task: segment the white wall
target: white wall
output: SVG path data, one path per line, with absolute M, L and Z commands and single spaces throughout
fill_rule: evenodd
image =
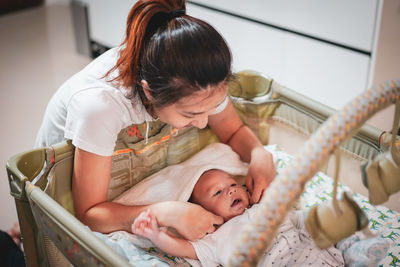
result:
M 92 60 L 76 53 L 72 25 L 70 8 L 63 4 L 55 4 L 46 6 L 37 7 L 7 14 L 0 16 L 0 34 L 1 38 L 0 45 L 0 114 L 0 124 L 2 128 L 0 142 L 0 222 L 0 230 L 8 230 L 17 220 L 14 198 L 10 195 L 10 189 L 5 167 L 8 159 L 12 156 L 32 148 L 47 104 L 51 96 L 64 81 L 89 63 Z
M 233 14 L 226 14 L 201 6 L 188 3 L 187 8 L 188 14 L 202 19 L 208 22 L 218 30 L 227 41 L 232 51 L 234 72 L 246 69 L 253 69 L 269 75 L 278 82 L 313 99 L 336 109 L 340 109 L 346 103 L 364 91 L 367 87 L 371 57 L 367 54 L 353 49 L 371 52 L 376 14 L 377 1 L 350 1 L 325 1 L 323 4 L 317 1 L 302 0 L 294 6 L 287 0 L 278 1 L 260 0 L 247 3 L 237 0 L 220 0 L 216 1 L 206 0 L 194 0 L 199 4 L 205 4 Z M 250 19 L 243 19 L 234 15 L 243 16 Z M 341 17 L 336 16 L 341 9 Z M 251 21 L 252 18 L 263 23 Z M 284 27 L 282 29 L 273 26 Z
M 372 84 L 379 84 L 387 80 L 398 78 L 400 78 L 400 0 L 384 0 L 382 9 L 381 26 L 378 35 L 378 40 L 375 58 L 375 66 L 372 79 Z M 367 123 L 389 132 L 392 128 L 394 113 L 394 106 L 391 107 L 384 110 L 372 117 Z
M 278 0 L 254 0 L 250 1 L 236 0 L 190 0 L 193 2 L 213 7 L 246 17 L 254 19 L 287 29 L 301 32 L 306 34 L 353 47 L 369 51 L 371 50 L 373 34 L 374 30 L 377 0 L 336 0 L 332 1 L 308 0 Z
M 89 28 L 90 36 L 92 40 L 109 47 L 117 46 L 123 41 L 125 34 L 126 21 L 129 11 L 136 1 L 128 0 L 112 0 L 115 1 L 112 5 L 109 0 L 85 0 L 88 4 Z
M 45 5 L 59 4 L 68 5 L 70 2 L 70 0 L 45 0 Z
M 368 86 L 371 58 L 368 54 L 357 52 L 357 49 L 371 53 L 373 41 L 377 10 L 377 0 L 335 0 L 327 1 L 321 4 L 319 0 L 300 0 L 295 3 L 288 0 L 275 1 L 269 0 L 257 0 L 246 2 L 239 0 L 193 0 L 187 3 L 187 13 L 210 23 L 224 36 L 232 50 L 234 71 L 239 71 L 245 69 L 254 69 L 269 75 L 279 82 L 297 91 L 318 101 L 337 109 L 341 108 L 345 103 L 365 90 Z M 94 41 L 110 47 L 120 44 L 123 38 L 127 14 L 135 1 L 127 0 L 116 0 L 112 2 L 105 0 L 87 0 L 88 5 L 90 38 Z M 284 28 L 283 30 L 233 16 L 196 5 L 195 3 L 212 7 L 241 16 Z M 304 34 L 324 40 L 322 41 L 300 35 Z M 290 33 L 291 29 L 301 34 Z M 341 45 L 347 46 L 351 49 L 341 47 Z M 328 43 L 333 42 L 340 45 Z

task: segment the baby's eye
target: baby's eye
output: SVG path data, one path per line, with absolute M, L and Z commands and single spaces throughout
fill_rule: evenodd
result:
M 215 196 L 220 194 L 221 192 L 222 194 L 222 190 L 218 190 L 214 195 Z
M 235 184 L 231 184 L 232 187 L 238 185 L 234 183 Z

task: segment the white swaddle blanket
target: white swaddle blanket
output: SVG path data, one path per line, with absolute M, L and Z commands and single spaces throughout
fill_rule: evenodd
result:
M 216 169 L 222 170 L 234 176 L 247 176 L 248 164 L 241 161 L 239 155 L 232 150 L 229 146 L 221 143 L 214 143 L 209 145 L 199 152 L 184 162 L 174 165 L 169 166 L 146 178 L 113 200 L 115 202 L 127 205 L 145 205 L 165 201 L 188 201 L 195 185 L 200 176 L 207 170 Z M 143 253 L 132 245 L 142 248 L 148 248 L 153 246 L 151 242 L 147 239 L 124 231 L 117 231 L 105 235 L 98 233 L 95 234 L 131 262 L 136 264 Z M 193 260 L 189 260 L 192 266 L 200 266 L 200 262 Z
M 243 176 L 247 174 L 248 164 L 241 161 L 239 155 L 232 150 L 229 146 L 221 143 L 214 143 L 209 145 L 199 152 L 187 160 L 179 164 L 169 166 L 146 178 L 114 199 L 113 202 L 120 203 L 126 205 L 145 205 L 165 201 L 188 201 L 195 185 L 201 174 L 208 170 L 217 169 L 224 171 L 234 176 L 239 175 Z

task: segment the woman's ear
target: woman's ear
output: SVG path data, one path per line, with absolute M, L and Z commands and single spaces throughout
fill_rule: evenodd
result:
M 141 84 L 146 97 L 149 101 L 150 102 L 152 102 L 153 99 L 150 91 L 150 88 L 147 81 L 145 80 L 141 80 Z

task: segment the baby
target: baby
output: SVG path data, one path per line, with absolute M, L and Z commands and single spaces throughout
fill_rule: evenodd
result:
M 252 221 L 258 203 L 249 208 L 249 196 L 245 188 L 239 185 L 234 178 L 224 171 L 213 169 L 205 172 L 201 175 L 192 192 L 191 201 L 222 217 L 225 222 L 216 232 L 207 235 L 198 241 L 192 242 L 171 235 L 159 229 L 156 218 L 149 211 L 141 213 L 132 225 L 132 233 L 148 238 L 159 248 L 170 255 L 200 260 L 202 266 L 227 266 L 242 231 L 243 226 Z M 315 245 L 304 226 L 304 211 L 296 211 L 290 213 L 280 227 L 276 237 L 260 262 L 258 266 L 281 266 L 285 265 L 292 266 L 344 266 L 344 261 L 341 250 L 348 249 L 357 239 L 353 238 L 351 244 L 346 241 L 344 245 L 321 250 Z

